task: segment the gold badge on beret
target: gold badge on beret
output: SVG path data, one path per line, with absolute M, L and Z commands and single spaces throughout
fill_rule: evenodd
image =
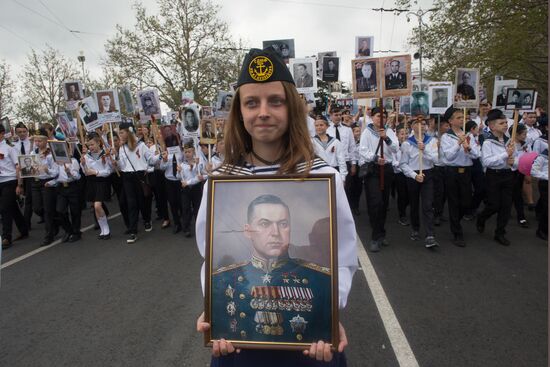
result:
M 256 81 L 262 82 L 268 80 L 273 74 L 274 68 L 273 63 L 268 57 L 264 56 L 257 56 L 250 62 L 248 70 L 250 77 Z

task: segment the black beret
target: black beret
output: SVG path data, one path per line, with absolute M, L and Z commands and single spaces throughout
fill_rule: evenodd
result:
M 379 107 L 375 107 L 373 108 L 372 108 L 371 112 L 371 116 L 375 116 L 376 114 L 380 113 L 382 109 Z M 388 110 L 384 109 L 384 113 L 387 117 L 387 111 Z
M 538 125 L 541 126 L 547 126 L 548 124 L 548 118 L 546 114 L 543 115 L 542 114 L 538 121 Z
M 240 75 L 238 80 L 237 87 L 239 87 L 244 84 L 253 83 L 260 83 L 276 81 L 285 81 L 296 85 L 288 68 L 282 59 L 278 55 L 272 47 L 269 47 L 263 50 L 257 49 L 251 49 L 244 59 Z
M 506 117 L 503 112 L 499 109 L 493 109 L 488 112 L 486 122 L 488 123 L 491 121 L 499 119 L 506 119 Z
M 456 111 L 461 111 L 461 109 L 455 108 L 452 106 L 450 106 L 445 112 L 442 119 L 440 120 L 443 122 L 448 122 L 449 120 Z
M 119 130 L 124 129 L 128 129 L 133 128 L 133 124 L 129 122 L 121 122 L 119 126 Z

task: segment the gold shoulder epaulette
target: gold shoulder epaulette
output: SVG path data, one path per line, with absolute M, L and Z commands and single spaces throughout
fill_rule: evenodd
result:
M 319 272 L 329 275 L 331 274 L 330 269 L 326 267 L 321 266 L 315 263 L 304 261 L 306 260 L 298 259 L 292 259 L 294 260 L 300 265 Z
M 216 270 L 213 273 L 212 271 L 212 275 L 220 274 L 220 273 L 235 269 L 241 267 L 242 267 L 249 263 L 247 262 L 240 262 L 242 263 L 231 264 L 227 266 L 221 267 Z

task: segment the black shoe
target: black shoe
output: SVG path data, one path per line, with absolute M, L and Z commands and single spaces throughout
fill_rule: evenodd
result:
M 379 252 L 380 250 L 380 245 L 378 241 L 374 240 L 373 240 L 369 243 L 368 248 L 369 252 Z
M 529 228 L 529 225 L 526 219 L 522 219 L 518 221 L 518 224 L 521 226 L 519 227 L 525 228 Z
M 425 247 L 429 249 L 434 249 L 434 248 L 439 246 L 439 245 L 435 239 L 435 237 L 433 236 L 427 236 L 425 240 Z
M 128 240 L 127 238 L 127 242 L 128 244 L 132 244 L 136 242 L 137 240 L 137 235 L 135 234 L 130 234 Z
M 2 240 L 2 249 L 6 249 L 10 248 L 13 244 L 12 244 L 11 240 L 5 238 L 5 239 Z
M 485 228 L 485 224 L 481 219 L 480 221 L 479 216 L 476 222 L 476 227 L 477 231 L 481 234 L 484 232 Z
M 386 239 L 385 237 L 383 238 L 379 241 L 380 245 L 384 246 L 386 247 L 390 245 L 390 244 Z
M 410 238 L 411 240 L 416 241 L 420 240 L 420 235 L 418 231 L 414 230 L 411 233 Z
M 404 217 L 400 217 L 400 219 L 398 221 L 399 224 L 403 226 L 409 226 L 410 223 L 409 222 L 407 218 L 408 217 L 402 216 Z
M 151 222 L 148 222 L 144 223 L 145 232 L 151 232 L 153 228 Z
M 462 235 L 455 235 L 455 237 L 453 241 L 453 244 L 459 247 L 465 247 L 466 245 L 466 244 Z
M 440 226 L 441 224 L 441 217 L 439 216 L 435 216 L 434 219 L 433 224 L 434 222 L 434 226 Z
M 506 238 L 505 238 L 504 234 L 494 235 L 494 240 L 501 244 L 501 245 L 505 246 L 509 246 L 511 245 L 510 241 Z
M 176 225 L 173 230 L 173 232 L 172 230 L 173 234 L 176 234 L 182 231 L 182 226 L 180 225 Z
M 64 243 L 68 242 L 71 236 L 71 233 L 66 232 L 62 238 L 62 242 Z
M 110 233 L 105 235 L 100 235 L 99 234 L 98 239 L 103 240 L 107 240 L 111 238 L 111 234 Z
M 474 219 L 474 215 L 468 214 L 466 215 L 464 215 L 463 218 L 465 221 L 472 221 Z
M 537 237 L 545 241 L 549 240 L 548 239 L 548 238 L 547 234 L 546 234 L 539 230 L 537 230 L 536 233 L 536 237 Z
M 72 234 L 69 238 L 68 242 L 71 243 L 75 242 L 82 239 L 81 234 Z
M 48 246 L 49 245 L 54 242 L 54 239 L 52 238 L 45 238 L 41 244 L 40 247 Z

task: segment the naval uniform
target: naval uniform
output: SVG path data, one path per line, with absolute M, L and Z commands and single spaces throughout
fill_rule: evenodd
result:
M 182 210 L 183 218 L 182 223 L 184 232 L 189 232 L 190 230 L 192 219 L 197 216 L 201 202 L 203 185 L 207 175 L 205 164 L 202 160 L 199 159 L 199 163 L 193 163 L 191 164 L 184 160 L 180 165 L 181 169 L 177 176 L 181 181 L 185 181 L 187 185 L 181 189 Z M 202 179 L 198 177 L 202 175 Z
M 518 162 L 518 158 L 514 157 L 514 163 L 512 167 L 507 164 L 508 154 L 506 150 L 506 146 L 509 139 L 505 135 L 501 141 L 491 133 L 484 141 L 482 148 L 482 154 L 481 159 L 483 165 L 486 169 L 487 203 L 483 210 L 478 214 L 477 223 L 483 227 L 485 223 L 493 214 L 497 213 L 497 223 L 495 235 L 503 235 L 506 233 L 505 228 L 511 214 L 512 200 L 512 194 L 514 182 L 514 176 L 511 168 L 517 168 Z
M 54 240 L 56 229 L 56 188 L 51 186 L 46 186 L 46 183 L 57 177 L 59 172 L 59 167 L 54 161 L 52 155 L 48 148 L 44 153 L 40 153 L 37 148 L 33 154 L 38 156 L 39 165 L 45 168 L 45 171 L 41 170 L 39 176 L 34 178 L 32 189 L 33 201 L 33 211 L 39 216 L 42 212 L 44 216 L 46 234 L 44 243 L 50 242 Z
M 523 187 L 525 176 L 518 170 L 513 168 L 514 182 L 512 198 L 513 198 L 513 203 L 517 216 L 517 220 L 519 224 L 526 223 L 526 218 L 524 208 L 523 191 Z M 520 143 L 516 142 L 515 145 L 514 157 L 519 160 L 522 155 L 531 151 L 527 142 Z
M 341 141 L 327 134 L 327 142 L 322 141 L 319 136 L 315 135 L 315 137 L 311 139 L 312 141 L 315 153 L 318 157 L 322 159 L 330 166 L 334 168 L 339 171 L 341 176 L 344 181 L 348 173 L 347 168 L 345 157 L 344 146 Z
M 318 158 L 312 162 L 311 173 L 335 173 L 338 238 L 338 256 L 339 308 L 343 309 L 346 305 L 351 286 L 352 277 L 357 268 L 356 237 L 355 224 L 346 197 L 342 181 L 339 177 L 339 173 Z M 245 350 L 218 358 L 212 358 L 212 366 L 342 366 L 346 366 L 345 358 L 343 353 L 335 353 L 332 361 L 328 363 L 318 362 L 298 351 Z M 281 332 L 277 325 L 270 325 L 264 321 L 270 319 L 269 313 L 262 311 L 256 315 L 256 310 L 251 314 L 244 313 L 244 319 L 236 310 L 240 307 L 249 307 L 253 296 L 259 300 L 265 292 L 264 278 L 256 278 L 260 270 L 252 265 L 252 260 L 248 266 L 244 265 L 240 268 L 244 270 L 251 269 L 250 277 L 247 281 L 249 286 L 245 294 L 245 299 L 241 301 L 240 293 L 234 293 L 237 321 L 237 340 L 241 339 L 241 331 L 238 327 L 244 323 L 253 324 L 252 332 L 261 337 L 260 333 L 256 332 L 256 324 L 265 324 L 276 333 Z M 295 274 L 300 283 L 295 282 L 291 273 L 285 271 L 291 287 L 310 288 L 310 291 L 298 290 L 306 299 L 318 287 L 306 277 L 314 274 L 324 276 L 319 269 L 315 270 L 304 265 L 297 267 L 298 261 L 289 259 L 285 266 L 292 268 L 296 267 L 300 270 L 309 273 L 301 279 Z M 277 174 L 279 165 L 258 167 L 246 164 L 233 168 L 223 166 L 214 174 L 263 175 Z M 203 196 L 197 219 L 196 228 L 197 245 L 201 255 L 205 257 L 206 217 L 208 188 L 205 184 Z M 284 332 L 293 333 L 297 341 L 297 330 L 304 326 L 304 321 L 298 317 L 298 310 L 295 315 L 285 321 Z M 283 294 L 285 298 L 280 297 L 286 310 L 291 300 L 289 294 L 293 294 L 298 302 L 296 290 L 283 288 L 278 288 L 278 295 Z M 231 302 L 224 291 L 225 312 L 226 320 L 222 321 L 231 329 L 233 318 L 227 312 L 227 307 Z M 307 311 L 299 311 L 300 317 L 307 321 L 310 327 L 315 327 L 307 318 Z M 284 274 L 280 274 L 277 281 L 282 283 L 285 288 Z M 305 164 L 298 164 L 297 173 L 303 172 Z M 201 280 L 204 290 L 204 265 L 201 272 Z M 299 302 L 300 310 L 304 302 L 307 309 L 307 301 Z M 295 332 L 290 323 L 294 319 Z M 270 273 L 263 272 L 265 268 L 261 267 L 263 276 Z M 272 320 L 277 320 L 277 317 L 270 316 Z M 279 309 L 279 298 L 276 305 Z M 305 284 L 302 279 L 308 279 Z M 269 302 L 272 307 L 275 302 Z
M 33 209 L 32 208 L 32 187 L 33 177 L 23 178 L 23 186 L 25 198 L 24 211 L 24 215 L 26 225 L 27 223 L 27 228 L 31 228 L 31 221 Z M 23 140 L 19 140 L 14 143 L 14 147 L 19 155 L 28 155 L 32 153 L 32 144 L 29 138 Z
M 98 153 L 93 153 L 89 152 L 84 155 L 85 162 L 84 165 L 89 169 L 98 173 L 95 175 L 87 175 L 86 194 L 86 200 L 89 202 L 105 202 L 110 201 L 111 193 L 111 184 L 110 177 L 112 172 L 112 168 L 108 157 L 106 157 L 105 152 L 102 151 Z
M 81 217 L 80 192 L 79 181 L 81 177 L 80 172 L 80 167 L 76 158 L 71 158 L 71 163 L 60 166 L 57 177 L 47 183 L 48 186 L 55 187 L 57 196 L 56 203 L 56 210 L 60 223 L 66 234 L 70 235 L 81 236 L 80 228 L 81 226 Z M 69 210 L 70 212 L 70 220 L 69 217 Z
M 359 204 L 361 195 L 363 188 L 363 179 L 358 173 L 352 176 L 350 175 L 349 184 L 349 188 L 346 193 L 347 193 L 348 201 L 351 209 L 358 213 L 359 209 Z M 358 162 L 360 157 L 359 156 L 359 150 L 360 140 L 355 141 L 356 149 L 354 157 L 352 159 Z
M 341 148 L 344 154 L 344 158 L 346 162 L 347 173 L 351 173 L 352 165 L 356 165 L 357 169 L 356 151 L 357 147 L 356 148 L 355 140 L 353 136 L 353 132 L 351 128 L 347 126 L 342 124 L 341 122 L 337 125 L 330 121 L 330 125 L 327 130 L 326 134 L 334 137 L 341 142 L 342 147 Z M 349 194 L 350 181 L 352 176 L 349 174 L 345 174 L 341 171 L 340 171 L 346 184 L 345 185 L 346 192 Z
M 473 216 L 477 211 L 481 203 L 485 197 L 485 177 L 484 170 L 480 158 L 472 159 L 472 172 L 471 176 L 473 189 L 471 213 Z M 483 136 L 481 135 L 476 136 L 471 133 L 468 133 L 469 142 L 471 146 L 476 145 L 476 150 L 481 151 L 481 146 L 483 142 Z
M 536 152 L 540 155 L 543 151 L 548 149 L 548 141 L 547 134 L 545 133 L 534 140 L 532 148 L 532 151 Z
M 167 161 L 161 160 L 160 165 L 160 169 L 164 175 L 162 178 L 164 182 L 165 195 L 171 211 L 174 225 L 176 229 L 181 227 L 182 208 L 182 188 L 180 180 L 178 176 L 178 166 L 183 162 L 183 154 L 180 152 L 168 156 Z
M 16 199 L 16 189 L 18 182 L 16 172 L 16 167 L 18 164 L 17 151 L 7 143 L 5 138 L 0 143 L 0 214 L 2 218 L 2 240 L 7 240 L 11 245 L 12 237 L 12 221 L 16 221 L 15 222 L 22 235 L 28 235 L 28 229 L 25 220 L 18 207 Z
M 434 193 L 433 205 L 434 213 L 434 219 L 436 219 L 435 225 L 440 225 L 440 220 L 443 215 L 446 197 L 445 184 L 445 166 L 442 161 L 443 152 L 441 150 L 440 143 L 441 139 L 440 136 L 437 140 L 438 144 L 438 152 L 437 159 L 434 163 L 433 171 Z
M 372 167 L 364 178 L 366 198 L 370 224 L 372 229 L 371 238 L 374 241 L 382 240 L 386 237 L 385 224 L 390 192 L 394 175 L 392 163 L 399 148 L 398 139 L 392 129 L 386 129 L 386 138 L 385 140 L 380 137 L 373 124 L 369 124 L 365 129 L 361 136 L 359 152 L 360 156 L 359 166 L 366 164 Z M 386 160 L 383 169 L 378 163 L 378 159 L 382 157 Z M 381 170 L 383 170 L 383 191 L 380 184 Z
M 440 157 L 442 162 L 445 166 L 445 184 L 448 204 L 450 228 L 452 233 L 456 239 L 463 239 L 463 231 L 460 221 L 463 215 L 468 214 L 471 209 L 472 193 L 471 172 L 473 160 L 480 157 L 479 146 L 472 144 L 470 146 L 470 150 L 466 152 L 463 146 L 459 144 L 459 138 L 451 128 L 447 133 L 443 134 L 441 140 L 441 152 L 443 153 Z
M 537 232 L 547 236 L 548 232 L 548 150 L 544 150 L 534 161 L 531 170 L 531 175 L 538 179 L 538 187 L 540 196 L 536 206 L 536 212 L 538 223 L 538 227 Z
M 400 148 L 397 152 L 395 156 L 395 160 L 393 166 L 395 176 L 394 181 L 395 190 L 397 195 L 397 204 L 399 219 L 401 220 L 406 219 L 406 210 L 409 203 L 409 194 L 407 184 L 407 178 L 403 172 L 399 165 L 402 155 L 402 143 L 400 143 Z

